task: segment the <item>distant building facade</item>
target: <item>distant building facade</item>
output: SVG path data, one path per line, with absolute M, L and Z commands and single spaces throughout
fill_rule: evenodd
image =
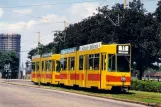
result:
M 19 58 L 20 56 L 19 52 L 20 54 L 20 49 L 21 35 L 19 34 L 0 34 L 0 52 L 3 52 L 12 51 L 16 52 L 16 54 Z

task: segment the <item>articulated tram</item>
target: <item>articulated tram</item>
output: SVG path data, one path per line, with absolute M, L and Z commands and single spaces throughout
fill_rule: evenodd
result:
M 33 82 L 37 83 L 39 78 L 41 83 L 60 84 L 67 86 L 76 86 L 88 88 L 95 88 L 108 90 L 117 89 L 128 88 L 131 84 L 131 48 L 130 44 L 110 44 L 104 45 L 100 42 L 97 43 L 89 44 L 78 47 L 80 48 L 75 47 L 67 49 L 63 49 L 60 54 L 57 54 L 49 55 L 45 57 L 42 55 L 42 57 L 33 57 L 32 62 L 33 66 L 32 79 Z

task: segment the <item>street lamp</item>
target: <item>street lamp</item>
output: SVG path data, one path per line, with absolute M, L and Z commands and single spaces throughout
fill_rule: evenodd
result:
M 20 68 L 21 64 L 21 53 L 20 52 L 18 53 L 19 57 L 19 68 L 18 77 L 20 80 L 21 76 L 20 70 L 21 72 L 21 66 Z

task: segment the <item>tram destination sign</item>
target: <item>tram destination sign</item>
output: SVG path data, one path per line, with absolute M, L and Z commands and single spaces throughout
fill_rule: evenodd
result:
M 76 47 L 72 47 L 74 48 L 70 48 L 61 50 L 61 54 L 66 54 L 76 52 Z
M 102 42 L 98 42 L 96 43 L 84 45 L 79 47 L 79 51 L 90 50 L 100 48 L 102 44 Z
M 31 57 L 33 58 L 31 59 L 40 58 L 40 55 L 36 55 Z
M 42 57 L 49 57 L 53 54 L 51 53 L 46 53 L 42 54 Z
M 117 54 L 130 54 L 130 46 L 125 45 L 127 46 L 124 45 L 120 45 L 118 46 L 117 47 Z

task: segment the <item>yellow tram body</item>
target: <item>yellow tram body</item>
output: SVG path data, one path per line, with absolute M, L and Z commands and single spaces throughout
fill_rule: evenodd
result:
M 82 46 L 77 52 L 75 48 L 66 49 L 62 51 L 61 56 L 60 62 L 61 62 L 60 80 L 60 84 L 62 84 L 72 86 L 77 85 L 75 86 L 83 87 L 92 88 L 90 87 L 95 87 L 99 89 L 103 89 L 110 90 L 115 87 L 121 88 L 122 87 L 129 87 L 131 84 L 131 71 L 130 63 L 131 61 L 131 52 L 130 45 L 128 44 L 117 44 L 105 45 L 101 45 L 101 43 L 94 43 L 96 44 L 91 44 Z M 91 47 L 89 46 L 94 47 L 91 49 L 87 49 Z M 117 52 L 121 51 L 121 53 Z M 66 53 L 64 52 L 67 51 Z
M 38 54 L 37 56 L 33 56 L 32 59 L 32 67 L 31 80 L 36 83 L 38 82 L 39 74 L 39 70 L 40 56 Z
M 131 48 L 130 44 L 111 44 L 103 45 L 101 44 L 103 43 L 99 42 L 97 43 L 89 44 L 81 46 L 80 46 L 78 50 L 76 47 L 67 49 L 61 50 L 61 54 L 54 54 L 50 56 L 38 58 L 33 59 L 32 62 L 34 66 L 33 68 L 32 77 L 32 81 L 37 83 L 39 81 L 38 77 L 40 76 L 41 80 L 40 78 L 41 83 L 43 83 L 48 84 L 46 83 L 55 84 L 62 84 L 68 86 L 76 86 L 90 88 L 95 88 L 109 90 L 117 88 L 129 87 L 131 84 Z M 35 66 L 37 65 L 41 66 L 39 67 Z
M 59 65 L 60 61 L 59 63 L 60 58 L 60 54 L 52 54 L 54 55 L 48 54 L 47 55 L 45 54 L 40 58 L 41 57 L 37 58 L 33 58 L 32 61 L 32 81 L 36 83 L 41 82 L 39 83 L 48 84 L 58 84 L 60 80 L 59 74 L 60 68 L 59 70 L 60 66 L 59 68 L 60 63 Z

